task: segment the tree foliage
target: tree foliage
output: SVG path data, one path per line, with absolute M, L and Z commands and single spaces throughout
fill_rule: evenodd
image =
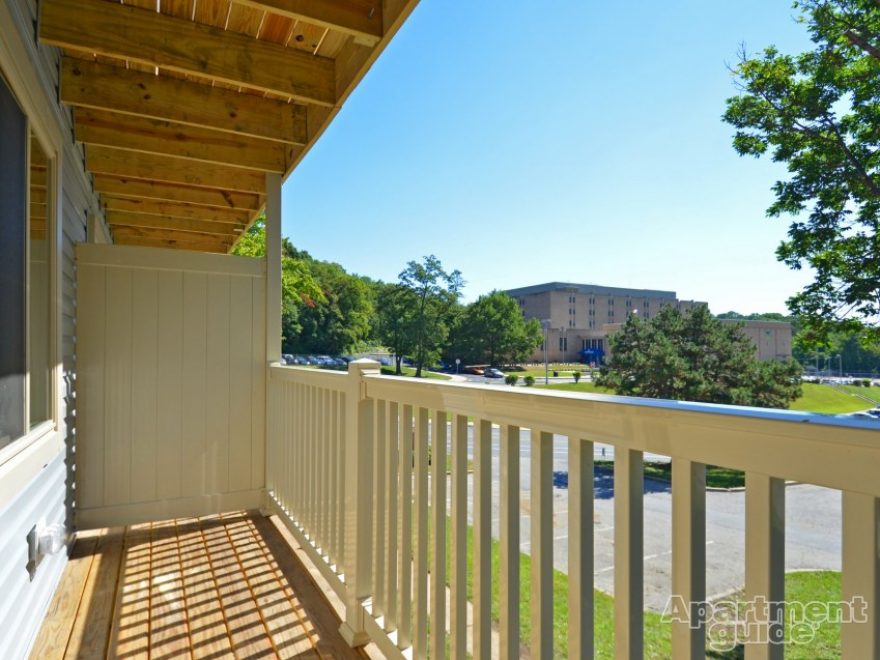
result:
M 743 53 L 735 70 L 740 94 L 728 100 L 724 119 L 737 129 L 732 142 L 737 153 L 758 157 L 769 153 L 774 161 L 786 163 L 791 177 L 774 183 L 775 200 L 768 210 L 769 216 L 793 215 L 787 238 L 778 248 L 777 257 L 795 270 L 808 266 L 815 272 L 813 281 L 788 301 L 789 307 L 804 323 L 806 342 L 824 343 L 832 329 L 860 330 L 865 341 L 877 344 L 880 339 L 880 259 L 877 228 L 880 221 L 880 10 L 880 0 L 797 0 L 794 4 L 814 43 L 813 50 L 795 56 L 783 54 L 771 46 L 752 58 Z
M 401 375 L 401 362 L 404 356 L 412 354 L 414 347 L 412 329 L 412 315 L 415 309 L 415 298 L 411 290 L 399 283 L 377 283 L 376 287 L 374 333 L 375 338 L 390 350 L 395 355 L 395 371 L 396 375 Z
M 350 350 L 369 335 L 372 304 L 368 285 L 363 279 L 348 273 L 337 264 L 315 260 L 306 252 L 297 250 L 286 237 L 282 239 L 282 346 L 285 353 L 305 353 L 338 354 Z M 265 221 L 261 216 L 240 240 L 233 253 L 241 256 L 264 257 L 266 253 Z
M 416 377 L 421 377 L 424 366 L 437 359 L 448 337 L 451 317 L 458 303 L 464 283 L 460 272 L 456 270 L 449 272 L 444 270 L 439 259 L 433 255 L 427 255 L 421 262 L 410 261 L 399 276 L 399 285 L 407 290 L 406 298 L 409 309 L 406 317 L 416 371 Z
M 785 408 L 801 394 L 800 367 L 793 359 L 782 362 L 762 362 L 757 359 L 754 346 L 737 325 L 724 324 L 712 317 L 707 307 L 699 306 L 683 314 L 672 306 L 666 306 L 650 321 L 631 314 L 621 330 L 609 338 L 612 351 L 610 362 L 602 366 L 597 381 L 600 386 L 612 388 L 618 394 L 654 398 L 779 408 Z
M 494 291 L 479 298 L 464 309 L 452 333 L 446 353 L 450 359 L 460 358 L 466 363 L 487 363 L 492 366 L 512 364 L 525 360 L 542 343 L 542 331 L 538 319 L 524 319 L 518 303 L 506 293 Z

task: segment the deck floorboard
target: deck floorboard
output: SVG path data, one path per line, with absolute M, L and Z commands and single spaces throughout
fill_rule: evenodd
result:
M 228 514 L 173 520 L 80 534 L 36 641 L 31 658 L 42 660 L 97 658 L 149 658 L 155 660 L 175 658 L 364 658 L 363 651 L 350 649 L 338 633 L 339 620 L 278 528 L 258 513 L 238 512 Z

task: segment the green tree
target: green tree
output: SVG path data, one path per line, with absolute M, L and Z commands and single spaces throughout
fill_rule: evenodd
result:
M 337 355 L 351 350 L 368 337 L 371 330 L 370 321 L 373 310 L 370 290 L 368 284 L 360 278 L 345 271 L 339 264 L 314 260 L 305 261 L 312 276 L 320 287 L 322 299 L 314 304 L 305 306 L 300 313 L 301 332 L 289 343 L 291 353 L 312 353 Z
M 480 297 L 466 308 L 453 332 L 450 351 L 455 353 L 452 358 L 459 357 L 468 362 L 488 363 L 493 366 L 516 363 L 524 360 L 542 343 L 542 333 L 540 323 L 537 319 L 524 319 L 521 310 L 515 300 L 505 293 L 494 291 Z
M 786 164 L 791 177 L 774 183 L 775 200 L 768 210 L 768 216 L 793 215 L 787 238 L 778 248 L 777 257 L 795 270 L 809 265 L 815 275 L 812 282 L 788 300 L 789 308 L 804 322 L 804 341 L 814 344 L 827 343 L 829 333 L 835 328 L 861 333 L 863 341 L 877 345 L 880 338 L 880 262 L 877 227 L 880 222 L 880 38 L 880 3 L 876 0 L 797 0 L 794 4 L 811 35 L 814 49 L 796 56 L 787 55 L 770 46 L 753 58 L 743 52 L 735 69 L 740 94 L 728 100 L 724 120 L 736 128 L 733 145 L 738 154 L 758 157 L 770 152 L 773 160 Z
M 610 361 L 601 368 L 596 384 L 613 389 L 618 394 L 654 398 L 779 408 L 787 408 L 801 393 L 800 377 L 801 367 L 793 360 L 778 362 L 761 362 L 756 358 L 754 346 L 737 325 L 724 324 L 712 317 L 707 307 L 699 306 L 683 314 L 673 307 L 667 305 L 650 321 L 631 314 L 622 329 L 609 338 L 612 354 Z
M 376 288 L 374 331 L 376 339 L 393 352 L 395 359 L 395 371 L 396 375 L 401 375 L 401 362 L 403 357 L 412 353 L 414 345 L 411 327 L 413 322 L 412 315 L 416 307 L 415 293 L 410 289 L 398 283 L 377 283 Z
M 407 312 L 407 324 L 416 370 L 416 377 L 421 377 L 423 368 L 428 362 L 437 358 L 441 347 L 445 344 L 449 331 L 450 319 L 458 302 L 464 282 L 459 271 L 445 272 L 438 257 L 429 254 L 420 262 L 410 261 L 399 276 L 399 284 L 410 292 L 405 299 L 413 306 Z
M 299 316 L 303 310 L 326 301 L 318 283 L 312 274 L 306 261 L 300 257 L 287 238 L 282 239 L 282 341 L 285 352 L 289 352 L 289 343 L 303 331 Z M 265 258 L 266 250 L 265 217 L 260 215 L 231 251 L 234 255 L 256 258 Z

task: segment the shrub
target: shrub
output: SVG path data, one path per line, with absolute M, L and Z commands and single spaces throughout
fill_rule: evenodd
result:
M 582 373 L 581 372 L 576 370 L 572 373 L 574 380 L 576 384 L 578 383 L 582 375 Z
M 525 386 L 530 387 L 535 384 L 535 380 L 534 376 L 528 375 L 524 377 Z
M 852 384 L 857 387 L 862 387 L 863 383 L 863 381 L 861 380 L 854 380 Z
M 518 381 L 519 376 L 515 374 L 509 374 L 505 376 L 505 383 L 511 386 L 515 386 Z
M 863 387 L 868 387 L 868 388 L 872 386 L 872 381 L 869 379 L 865 379 L 862 381 Z

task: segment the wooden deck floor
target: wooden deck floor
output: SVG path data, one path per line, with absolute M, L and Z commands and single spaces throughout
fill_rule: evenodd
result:
M 364 657 L 361 652 L 349 649 L 338 633 L 339 620 L 273 522 L 257 514 L 237 513 L 193 519 L 181 519 L 80 535 L 30 657 L 42 660 L 66 658 L 285 658 L 296 657 L 335 658 Z

